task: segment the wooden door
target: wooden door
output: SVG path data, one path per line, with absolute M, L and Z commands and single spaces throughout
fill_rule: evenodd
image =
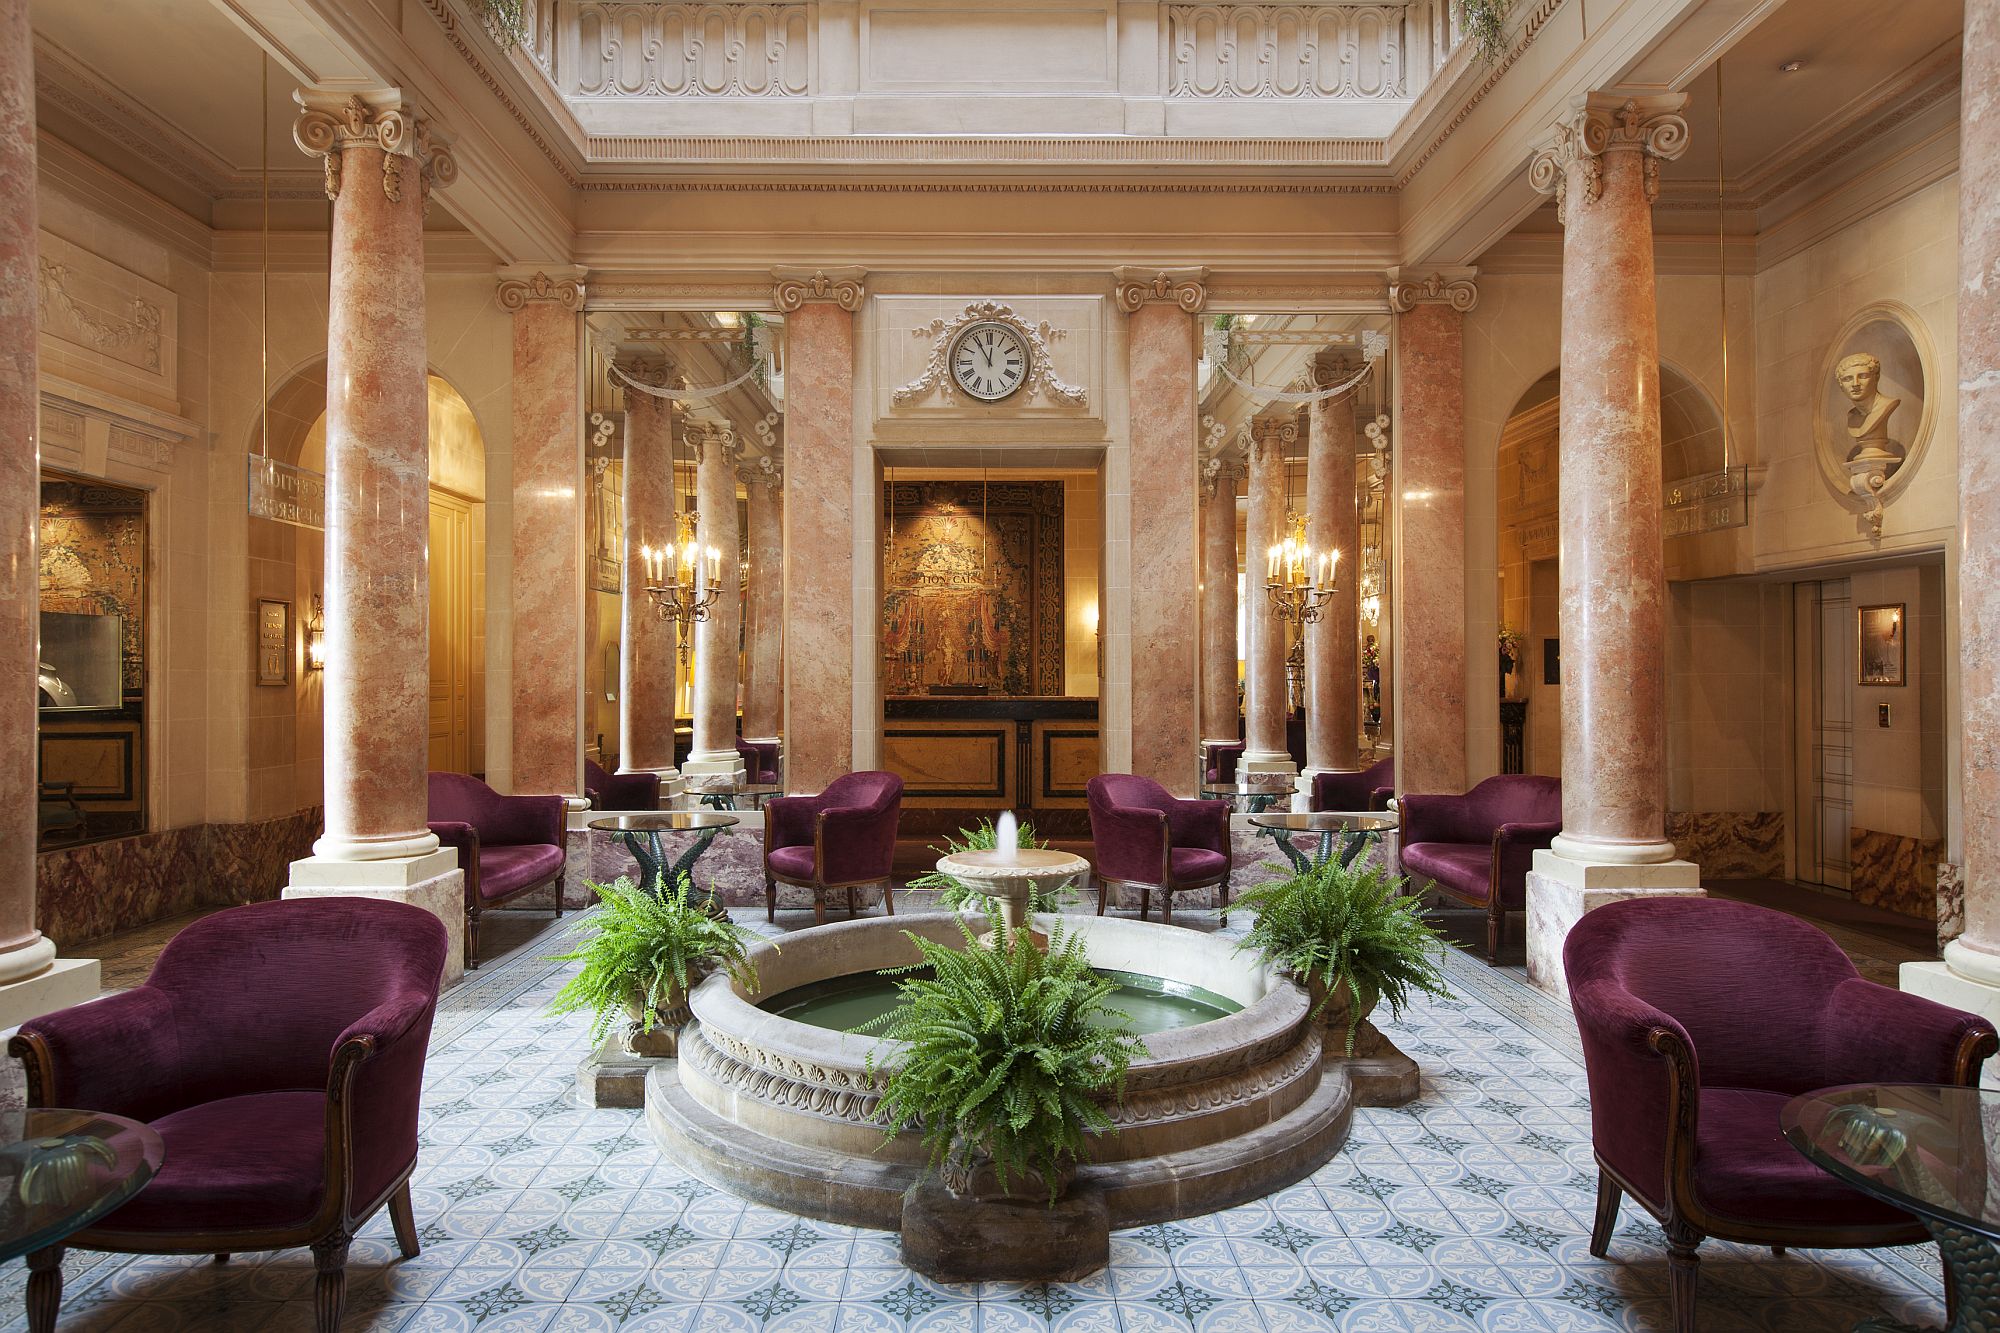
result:
M 434 771 L 468 772 L 469 729 L 472 557 L 471 505 L 455 496 L 433 489 L 430 493 L 429 526 L 429 672 L 429 768 Z

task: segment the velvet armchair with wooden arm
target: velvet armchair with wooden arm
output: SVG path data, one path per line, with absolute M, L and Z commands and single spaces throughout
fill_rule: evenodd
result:
M 1561 828 L 1561 787 L 1559 778 L 1517 774 L 1489 777 L 1463 795 L 1404 794 L 1396 799 L 1400 817 L 1400 862 L 1405 873 L 1420 877 L 1451 898 L 1487 911 L 1487 960 L 1496 966 L 1505 940 L 1507 913 L 1526 910 L 1526 877 L 1535 850 L 1549 847 Z
M 449 935 L 435 915 L 407 904 L 358 896 L 260 903 L 225 910 L 188 925 L 163 950 L 145 984 L 129 991 L 28 1021 L 8 1045 L 25 1066 L 30 1106 L 85 1107 L 148 1123 L 166 1145 L 162 1169 L 132 1199 L 87 1229 L 29 1256 L 28 1313 L 33 1333 L 54 1329 L 62 1291 L 61 1259 L 66 1248 L 149 1254 L 217 1254 L 311 1246 L 317 1271 L 315 1301 L 319 1333 L 334 1333 L 341 1317 L 349 1243 L 362 1225 L 386 1205 L 404 1258 L 419 1253 L 408 1181 L 418 1153 L 418 1096 Z
M 1310 798 L 1311 811 L 1339 811 L 1343 812 L 1385 810 L 1394 788 L 1394 760 L 1392 755 L 1367 768 L 1350 772 L 1327 771 L 1313 774 Z
M 460 773 L 436 772 L 429 773 L 429 826 L 443 845 L 456 849 L 465 882 L 464 965 L 469 971 L 478 967 L 479 924 L 482 912 L 553 883 L 555 916 L 561 916 L 565 862 L 565 807 L 563 797 L 552 795 L 503 796 L 478 779 Z
M 768 919 L 775 920 L 778 883 L 811 889 L 817 923 L 825 923 L 826 891 L 845 888 L 850 916 L 856 911 L 855 888 L 882 883 L 885 910 L 893 916 L 893 866 L 903 784 L 901 778 L 889 772 L 869 771 L 841 775 L 818 795 L 777 797 L 767 802 L 764 858 Z
M 1127 884 L 1141 890 L 1140 919 L 1148 916 L 1152 891 L 1161 891 L 1163 920 L 1170 924 L 1172 893 L 1219 885 L 1221 919 L 1227 921 L 1231 867 L 1228 802 L 1177 798 L 1152 779 L 1130 774 L 1101 774 L 1089 779 L 1086 787 L 1093 842 L 1093 868 L 1099 887 L 1097 915 L 1104 914 L 1110 887 Z

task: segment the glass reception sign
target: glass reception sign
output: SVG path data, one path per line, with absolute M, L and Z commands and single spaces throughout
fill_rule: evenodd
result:
M 248 509 L 251 516 L 316 530 L 324 528 L 325 479 L 323 474 L 263 456 L 253 455 L 248 460 Z

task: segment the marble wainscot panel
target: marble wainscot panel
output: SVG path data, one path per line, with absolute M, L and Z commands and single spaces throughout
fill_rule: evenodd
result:
M 200 909 L 275 898 L 284 887 L 290 862 L 308 855 L 323 822 L 316 807 L 272 820 L 243 824 L 202 824 L 47 851 L 37 856 L 37 918 L 41 931 L 62 946 L 80 944 L 120 931 Z
M 1942 857 L 1942 842 L 1858 828 L 1851 829 L 1851 887 L 1856 901 L 1922 919 L 1933 920 L 1938 909 L 1936 868 Z
M 1937 866 L 1936 891 L 1936 904 L 1939 948 L 1964 932 L 1964 888 L 1962 867 L 1955 863 L 1940 861 Z
M 1782 878 L 1784 874 L 1784 816 L 1782 811 L 1757 812 L 1672 812 L 1667 815 L 1666 834 L 1675 845 L 1677 858 L 1700 865 L 1704 879 Z

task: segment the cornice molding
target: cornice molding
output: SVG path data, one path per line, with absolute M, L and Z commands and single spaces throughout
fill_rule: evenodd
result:
M 1388 270 L 1388 303 L 1391 310 L 1398 314 L 1408 313 L 1420 304 L 1443 304 L 1460 313 L 1470 312 L 1477 304 L 1478 290 L 1475 280 L 1478 270 L 1471 267 L 1449 267 L 1421 273 L 1397 267 Z
M 573 311 L 583 309 L 586 269 L 571 265 L 513 265 L 497 270 L 496 298 L 501 308 L 510 312 L 518 312 L 532 304 L 554 304 Z
M 1500 80 L 1525 53 L 1567 0 L 1539 0 L 1526 12 L 1517 38 L 1502 58 L 1484 66 L 1485 74 L 1468 90 L 1459 95 L 1455 109 L 1430 135 L 1421 148 L 1395 169 L 1394 184 L 1397 190 L 1407 186 L 1487 97 Z M 1405 145 L 1415 137 L 1405 133 L 1428 118 L 1422 114 L 1422 99 L 1384 143 L 1391 163 L 1404 156 Z M 1468 66 L 1474 64 L 1470 41 L 1457 48 L 1430 86 L 1446 95 L 1460 80 L 1446 78 L 1451 66 L 1463 60 Z
M 1555 125 L 1552 141 L 1531 158 L 1528 180 L 1538 192 L 1555 194 L 1558 220 L 1567 223 L 1570 213 L 1569 178 L 1573 167 L 1581 167 L 1582 198 L 1573 202 L 1580 208 L 1598 202 L 1602 189 L 1602 157 L 1609 152 L 1637 152 L 1644 155 L 1644 195 L 1649 205 L 1659 194 L 1659 163 L 1678 159 L 1688 146 L 1688 124 L 1680 113 L 1688 101 L 1683 93 L 1633 94 L 1606 91 L 1583 94 L 1573 98 L 1567 115 Z
M 1206 305 L 1208 269 L 1204 267 L 1164 268 L 1122 266 L 1113 270 L 1114 300 L 1119 309 L 1128 314 L 1135 313 L 1146 304 L 1171 304 L 1190 314 L 1200 313 Z
M 771 270 L 774 302 L 779 310 L 788 313 L 796 311 L 808 303 L 830 302 L 849 312 L 859 311 L 864 296 L 866 269 L 856 266 L 836 266 L 828 268 L 775 267 Z
M 645 193 L 970 194 L 1099 194 L 1389 196 L 1396 194 L 1395 184 L 1385 180 L 1306 181 L 1288 180 L 1220 181 L 1101 180 L 1021 180 L 944 182 L 909 180 L 693 180 L 677 178 L 669 180 L 585 180 L 579 188 L 586 193 Z

